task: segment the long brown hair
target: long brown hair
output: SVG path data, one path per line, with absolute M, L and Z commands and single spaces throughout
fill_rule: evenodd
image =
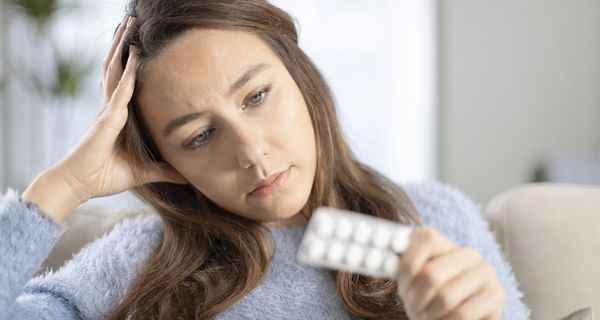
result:
M 277 54 L 298 86 L 307 104 L 317 140 L 317 169 L 310 197 L 301 212 L 307 217 L 319 206 L 343 208 L 407 224 L 422 224 L 419 215 L 403 190 L 387 178 L 358 161 L 344 140 L 337 118 L 333 97 L 320 72 L 299 47 L 296 28 L 292 19 L 287 13 L 263 0 L 131 0 L 127 13 L 138 18 L 138 29 L 125 42 L 124 49 L 132 42 L 139 48 L 136 89 L 129 105 L 129 118 L 118 142 L 131 159 L 131 163 L 139 178 L 143 168 L 155 166 L 162 158 L 147 131 L 140 115 L 136 97 L 143 82 L 144 72 L 153 58 L 185 31 L 205 28 L 239 30 L 255 33 Z M 162 240 L 117 307 L 109 315 L 109 319 L 208 319 L 238 301 L 256 287 L 266 273 L 272 252 L 262 226 L 258 223 L 224 210 L 196 190 L 193 186 L 168 183 L 152 183 L 135 188 L 133 192 L 157 210 L 164 222 L 164 231 Z M 337 290 L 342 303 L 351 315 L 364 318 L 407 319 L 395 281 L 376 279 L 347 272 L 330 271 L 337 283 Z M 127 51 L 123 52 L 123 64 L 126 60 Z

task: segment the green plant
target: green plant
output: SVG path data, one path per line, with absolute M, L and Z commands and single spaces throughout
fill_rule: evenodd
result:
M 55 78 L 49 87 L 50 90 L 54 96 L 64 98 L 73 98 L 81 92 L 84 81 L 87 76 L 92 70 L 93 64 L 89 62 L 76 62 L 71 59 L 65 59 L 64 57 L 58 56 L 56 63 Z
M 33 21 L 35 27 L 36 35 L 40 37 L 40 41 L 31 44 L 39 47 L 44 45 L 44 43 L 49 43 L 54 59 L 53 63 L 55 67 L 52 76 L 46 80 L 39 77 L 38 71 L 26 65 L 13 60 L 12 65 L 7 67 L 10 72 L 26 86 L 37 91 L 41 95 L 51 95 L 56 98 L 63 99 L 74 98 L 81 93 L 85 79 L 90 74 L 93 65 L 92 61 L 85 61 L 68 58 L 53 46 L 48 26 L 56 15 L 60 12 L 77 8 L 76 2 L 67 2 L 59 0 L 0 0 L 29 20 Z M 49 41 L 41 41 L 44 38 Z M 43 47 L 37 49 L 45 50 Z M 14 67 L 19 64 L 20 66 Z
M 67 9 L 76 7 L 74 3 L 65 4 L 59 0 L 2 0 L 7 4 L 17 9 L 26 16 L 31 18 L 35 23 L 39 31 L 41 32 L 55 14 L 61 10 Z

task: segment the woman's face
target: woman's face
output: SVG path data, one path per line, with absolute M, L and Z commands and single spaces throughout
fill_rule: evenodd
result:
M 304 218 L 298 214 L 305 204 L 311 191 L 316 169 L 316 155 L 314 131 L 305 101 L 295 82 L 275 53 L 257 36 L 248 32 L 206 29 L 189 31 L 167 47 L 149 65 L 138 97 L 142 116 L 162 156 L 191 184 L 207 197 L 223 208 L 244 217 L 265 222 L 265 225 L 286 225 L 304 223 Z M 252 193 L 258 183 L 281 171 L 287 172 L 274 182 L 285 182 L 272 190 L 261 189 L 262 193 Z

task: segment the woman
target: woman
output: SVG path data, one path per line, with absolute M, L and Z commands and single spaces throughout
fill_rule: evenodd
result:
M 403 189 L 356 160 L 343 139 L 328 86 L 312 62 L 299 48 L 295 26 L 288 15 L 265 1 L 133 0 L 103 64 L 103 107 L 79 145 L 61 161 L 38 176 L 20 198 L 15 191 L 5 194 L 1 228 L 7 244 L 0 249 L 16 257 L 4 266 L 10 275 L 0 301 L 14 318 L 40 317 L 67 318 L 254 319 L 356 318 L 389 319 L 526 319 L 529 311 L 521 302 L 515 280 L 477 209 L 468 199 L 449 187 L 434 183 L 405 185 Z M 397 279 L 389 281 L 342 272 L 311 268 L 295 263 L 294 250 L 312 211 L 319 206 L 338 207 L 417 226 L 403 255 Z M 75 207 L 89 199 L 118 193 L 131 188 L 158 211 L 157 215 L 128 220 L 101 239 L 87 246 L 60 270 L 27 282 L 64 229 L 61 223 Z

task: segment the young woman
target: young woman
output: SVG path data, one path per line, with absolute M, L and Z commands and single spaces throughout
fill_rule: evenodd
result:
M 79 144 L 61 161 L 38 176 L 21 196 L 11 189 L 3 197 L 0 212 L 0 253 L 2 257 L 0 296 L 1 317 L 63 319 L 351 319 L 527 319 L 529 310 L 521 301 L 516 282 L 476 205 L 455 189 L 435 182 L 397 185 L 358 161 L 345 142 L 337 120 L 332 97 L 322 75 L 299 47 L 294 21 L 284 12 L 262 0 L 132 0 L 103 64 L 103 104 L 95 120 Z M 403 256 L 396 280 L 388 281 L 344 272 L 313 268 L 298 264 L 294 256 L 304 227 L 314 209 L 320 206 L 343 208 L 417 227 Z M 119 193 L 131 188 L 158 213 L 124 221 L 109 234 L 87 246 L 61 269 L 30 280 L 65 228 L 63 221 L 77 206 L 91 198 Z

